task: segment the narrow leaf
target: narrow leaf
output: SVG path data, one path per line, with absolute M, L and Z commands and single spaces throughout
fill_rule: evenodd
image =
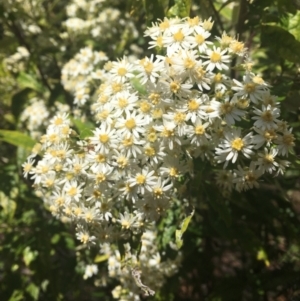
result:
M 7 130 L 0 130 L 0 141 L 4 141 L 18 147 L 22 147 L 26 149 L 31 150 L 34 145 L 35 145 L 36 141 L 35 141 L 27 135 L 23 133 L 17 131 Z

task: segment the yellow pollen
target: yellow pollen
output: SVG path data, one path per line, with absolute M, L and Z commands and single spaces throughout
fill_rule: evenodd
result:
M 285 145 L 289 145 L 290 146 L 294 145 L 294 143 L 295 139 L 293 134 L 287 134 L 283 135 L 283 142 Z
M 202 80 L 206 72 L 202 67 L 198 67 L 200 68 L 197 68 L 196 73 L 197 78 L 200 80 Z
M 196 63 L 195 61 L 190 58 L 186 58 L 184 61 L 184 65 L 186 69 L 193 69 Z
M 179 91 L 181 86 L 180 87 L 180 83 L 174 81 L 170 83 L 170 90 L 173 91 L 171 92 L 175 94 L 179 92 L 177 91 Z
M 77 193 L 77 188 L 76 187 L 72 187 L 68 190 L 67 194 L 72 197 L 74 197 Z
M 136 176 L 136 180 L 137 184 L 142 185 L 146 182 L 146 178 L 143 174 L 139 174 Z
M 271 154 L 267 154 L 266 156 L 265 154 L 264 161 L 267 163 L 273 163 L 274 162 L 274 158 Z
M 86 222 L 90 223 L 91 222 L 93 221 L 94 217 L 92 213 L 91 212 L 87 212 L 84 217 Z
M 195 99 L 191 99 L 188 103 L 188 109 L 191 111 L 197 111 L 199 109 L 200 105 Z
M 195 39 L 198 45 L 204 44 L 202 43 L 206 40 L 205 39 L 201 34 L 199 34 L 195 36 Z
M 28 163 L 26 163 L 24 167 L 24 171 L 27 172 L 29 172 L 31 169 L 32 168 L 32 164 Z
M 176 114 L 175 112 L 174 120 L 177 124 L 181 124 L 184 123 L 186 116 L 186 114 L 181 112 L 177 112 Z
M 242 53 L 244 50 L 244 43 L 237 41 L 235 41 L 231 43 L 229 47 L 230 47 L 230 48 L 233 52 L 234 53 Z
M 239 151 L 244 147 L 244 143 L 242 139 L 241 138 L 238 138 L 234 139 L 231 143 L 231 147 L 235 150 Z
M 57 117 L 54 122 L 55 125 L 57 126 L 63 124 L 63 119 L 61 117 Z
M 261 116 L 263 120 L 267 122 L 271 122 L 273 120 L 273 116 L 271 112 L 272 111 L 266 110 L 268 111 L 263 112 Z
M 169 21 L 165 20 L 167 21 L 164 21 L 159 24 L 159 28 L 162 30 L 165 30 L 169 28 L 170 26 L 170 25 Z
M 164 129 L 161 134 L 163 137 L 167 137 L 168 138 L 174 136 L 174 131 L 173 130 L 169 130 L 165 128 Z
M 126 127 L 130 130 L 136 127 L 136 123 L 134 119 L 132 118 L 130 119 L 128 119 L 125 123 L 125 127 Z
M 256 85 L 253 83 L 249 83 L 245 85 L 244 86 L 244 90 L 248 93 L 250 94 L 254 92 L 255 90 Z
M 99 141 L 104 144 L 106 144 L 109 140 L 109 136 L 106 134 L 100 134 L 99 137 Z
M 231 113 L 234 107 L 233 105 L 228 102 L 226 102 L 222 104 L 220 110 L 221 108 L 221 113 L 223 114 L 227 114 Z
M 246 109 L 249 105 L 249 100 L 247 99 L 241 98 L 237 100 L 237 107 L 241 109 Z
M 79 164 L 74 164 L 73 169 L 73 170 L 75 174 L 79 174 L 81 172 L 82 168 L 83 167 Z
M 245 180 L 248 182 L 255 182 L 257 179 L 253 173 L 252 172 L 248 172 L 246 176 L 245 175 Z
M 130 227 L 130 222 L 126 220 L 123 220 L 121 223 L 122 228 L 129 229 Z
M 182 42 L 184 38 L 183 32 L 182 34 L 181 30 L 178 31 L 178 32 L 173 35 L 174 40 L 177 42 Z
M 122 169 L 124 169 L 128 164 L 128 159 L 126 157 L 122 156 L 117 159 L 118 167 Z
M 102 163 L 106 162 L 106 156 L 105 155 L 100 153 L 100 155 L 99 153 L 96 157 L 96 161 L 100 163 Z
M 155 142 L 157 140 L 157 136 L 155 132 L 150 132 L 147 136 L 147 140 L 150 142 Z
M 151 105 L 145 100 L 141 102 L 140 105 L 140 110 L 144 113 L 146 113 L 150 111 L 151 109 Z
M 163 192 L 162 188 L 155 188 L 153 191 L 156 198 L 160 198 L 163 194 Z
M 101 111 L 103 112 L 98 113 L 98 116 L 97 114 L 98 119 L 105 120 L 106 120 L 109 115 L 109 112 L 106 110 Z
M 77 216 L 78 216 L 82 213 L 82 209 L 78 207 L 77 207 L 73 209 L 74 214 Z
M 147 62 L 143 64 L 143 66 L 145 70 L 146 73 L 149 74 L 153 71 L 154 66 L 153 63 L 149 62 Z
M 87 234 L 82 234 L 80 238 L 80 241 L 84 244 L 86 244 L 89 240 L 89 235 Z
M 126 147 L 132 146 L 133 144 L 133 138 L 131 135 L 130 137 L 123 139 L 122 144 Z
M 214 82 L 216 83 L 220 83 L 222 80 L 222 74 L 221 73 L 217 73 L 214 77 Z
M 60 164 L 56 164 L 54 168 L 56 172 L 60 172 L 62 170 L 63 166 Z
M 277 138 L 276 132 L 273 130 L 266 130 L 264 133 L 264 137 L 267 141 L 271 141 Z
M 163 38 L 164 37 L 161 36 L 157 37 L 156 42 L 157 46 L 161 48 L 163 45 Z
M 113 82 L 111 86 L 114 93 L 120 92 L 122 89 L 122 83 Z M 108 96 L 104 96 L 107 97 L 108 99 Z
M 125 98 L 119 98 L 118 100 L 118 104 L 120 108 L 125 108 L 128 104 L 128 100 Z
M 106 176 L 102 173 L 100 173 L 96 175 L 96 183 L 101 183 L 105 181 L 106 180 Z
M 152 113 L 152 118 L 155 119 L 160 119 L 162 117 L 163 113 L 162 109 L 158 108 L 159 109 L 154 109 Z
M 193 18 L 188 18 L 188 24 L 191 26 L 195 26 L 199 24 L 200 20 L 198 16 L 197 16 Z
M 201 125 L 199 125 L 195 127 L 195 134 L 198 135 L 203 135 L 205 132 L 205 128 Z
M 102 195 L 101 191 L 97 190 L 94 190 L 93 192 L 93 196 L 96 198 L 98 198 Z
M 59 207 L 63 206 L 63 205 L 65 202 L 64 198 L 60 197 L 58 197 L 55 201 L 56 205 L 60 206 Z
M 220 62 L 221 60 L 221 54 L 216 52 L 213 52 L 210 57 L 210 60 L 214 63 Z
M 118 69 L 117 74 L 120 76 L 124 76 L 127 72 L 126 68 L 122 67 Z
M 157 93 L 151 93 L 149 96 L 150 101 L 151 99 L 152 104 L 156 105 L 160 102 L 161 98 L 161 95 Z
M 260 85 L 264 84 L 264 80 L 260 77 L 258 76 L 254 76 L 256 77 L 253 77 L 252 81 L 256 84 L 260 84 Z
M 149 146 L 145 148 L 145 155 L 149 157 L 153 157 L 156 153 L 155 149 L 152 147 Z
M 171 169 L 170 167 L 169 175 L 172 177 L 177 177 L 178 176 L 178 172 L 177 168 L 172 167 Z

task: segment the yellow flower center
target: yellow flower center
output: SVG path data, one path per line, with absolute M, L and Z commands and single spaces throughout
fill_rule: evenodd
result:
M 214 82 L 216 83 L 220 83 L 222 80 L 222 74 L 221 73 L 217 73 L 214 77 Z
M 145 148 L 145 155 L 149 157 L 153 157 L 156 153 L 155 149 L 152 147 L 149 146 Z
M 151 105 L 146 101 L 148 100 L 145 100 L 141 102 L 140 105 L 140 110 L 144 113 L 146 113 L 150 111 L 151 109 Z
M 241 109 L 246 109 L 249 105 L 249 100 L 247 99 L 241 98 L 237 100 L 237 107 Z
M 231 143 L 231 147 L 235 150 L 239 151 L 244 147 L 244 143 L 242 139 L 241 138 L 238 138 L 234 139 Z
M 152 118 L 155 119 L 160 119 L 162 117 L 163 113 L 162 109 L 158 108 L 159 109 L 154 109 L 152 113 Z
M 195 99 L 191 99 L 188 104 L 188 109 L 191 111 L 197 111 L 199 109 L 200 105 Z
M 220 62 L 221 60 L 221 54 L 217 52 L 213 52 L 210 57 L 210 60 L 214 63 Z
M 266 110 L 268 111 L 263 112 L 261 116 L 263 120 L 267 122 L 271 122 L 273 120 L 273 116 L 271 112 L 272 111 Z
M 151 93 L 149 96 L 150 101 L 151 99 L 152 104 L 156 105 L 160 102 L 161 98 L 161 95 L 157 93 Z
M 106 144 L 109 140 L 109 136 L 106 134 L 100 134 L 99 137 L 99 141 L 104 144 Z
M 125 147 L 129 147 L 129 146 L 133 145 L 133 138 L 131 135 L 130 137 L 123 139 L 122 143 Z
M 205 128 L 201 125 L 199 125 L 195 127 L 195 134 L 198 135 L 203 135 L 205 132 Z
M 182 42 L 184 38 L 184 36 L 181 30 L 178 31 L 178 32 L 173 35 L 174 40 L 177 42 Z
M 270 141 L 276 138 L 277 138 L 276 132 L 273 130 L 266 130 L 264 133 L 264 138 L 268 141 Z
M 184 65 L 186 69 L 193 69 L 196 63 L 195 61 L 190 58 L 186 58 L 184 61 Z
M 96 183 L 101 183 L 105 181 L 106 180 L 106 176 L 102 173 L 100 173 L 96 175 Z
M 136 180 L 137 184 L 142 185 L 146 182 L 146 178 L 143 174 L 139 174 L 136 176 Z
M 270 154 L 266 154 L 264 158 L 264 161 L 267 163 L 273 163 L 274 161 L 274 157 Z
M 134 119 L 132 118 L 130 119 L 128 119 L 125 123 L 125 127 L 126 127 L 130 130 L 136 127 L 136 123 Z
M 118 106 L 121 108 L 125 108 L 128 104 L 128 100 L 125 98 L 119 98 L 118 101 Z
M 237 41 L 235 41 L 231 43 L 229 47 L 230 47 L 230 48 L 233 52 L 234 53 L 242 53 L 244 50 L 244 43 Z
M 117 159 L 117 163 L 119 168 L 124 169 L 128 164 L 128 159 L 126 157 L 122 156 Z
M 170 88 L 171 92 L 175 94 L 179 92 L 177 91 L 179 91 L 181 86 L 179 85 L 181 84 L 175 81 L 174 81 L 170 83 Z
M 174 117 L 174 121 L 178 124 L 180 124 L 184 123 L 186 116 L 186 114 L 182 112 L 179 112 L 175 113 Z
M 256 85 L 253 83 L 249 83 L 245 85 L 244 86 L 244 90 L 248 93 L 250 94 L 254 92 L 255 90 Z
M 195 37 L 195 39 L 198 45 L 204 44 L 202 43 L 206 40 L 205 39 L 201 34 L 197 34 Z
M 127 72 L 126 68 L 122 67 L 120 67 L 117 72 L 119 76 L 124 76 Z
M 287 134 L 283 135 L 283 143 L 286 145 L 294 145 L 294 141 L 295 139 L 293 134 Z
M 100 155 L 99 153 L 96 157 L 96 161 L 100 163 L 102 163 L 106 162 L 106 156 L 105 155 L 100 153 Z
M 163 38 L 164 37 L 161 36 L 157 37 L 156 42 L 157 46 L 161 48 L 163 45 Z
M 170 167 L 169 175 L 172 177 L 177 177 L 178 175 L 178 169 L 173 167 L 171 169 Z
M 227 114 L 231 113 L 234 107 L 233 105 L 228 102 L 226 102 L 222 104 L 220 109 L 222 114 Z
M 67 192 L 68 195 L 72 197 L 74 197 L 77 193 L 77 188 L 75 187 L 71 187 Z

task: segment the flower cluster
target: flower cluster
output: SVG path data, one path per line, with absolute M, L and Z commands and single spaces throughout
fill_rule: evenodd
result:
M 108 258 L 108 276 L 113 279 L 114 277 L 120 281 L 120 285 L 116 286 L 112 292 L 113 298 L 121 300 L 141 300 L 140 295 L 142 290 L 147 295 L 151 295 L 164 285 L 166 278 L 171 276 L 176 273 L 181 260 L 181 256 L 180 252 L 174 260 L 163 260 L 160 253 L 158 251 L 155 242 L 156 236 L 156 232 L 152 230 L 147 230 L 141 238 L 142 245 L 140 254 L 138 258 L 132 254 L 129 244 L 125 245 L 127 255 L 122 261 L 120 253 L 118 250 L 112 250 L 109 245 L 104 244 L 101 249 L 101 253 L 105 254 Z M 135 270 L 139 273 L 138 278 L 135 276 L 134 282 L 132 275 Z M 131 267 L 130 269 L 125 269 L 126 266 Z
M 74 96 L 74 103 L 79 107 L 83 106 L 90 97 L 90 91 L 94 86 L 99 85 L 100 81 L 105 78 L 105 71 L 101 71 L 102 64 L 108 60 L 107 56 L 104 52 L 94 51 L 89 47 L 85 47 L 80 50 L 81 51 L 74 56 L 68 63 L 63 66 L 61 80 L 63 85 L 66 90 L 71 92 Z
M 55 111 L 55 114 L 60 113 L 66 113 L 71 109 L 68 105 L 57 102 L 55 102 L 54 106 L 51 111 L 47 107 L 44 100 L 35 97 L 29 100 L 29 104 L 24 110 L 21 114 L 20 120 L 25 128 L 33 139 L 39 139 L 42 135 L 45 129 L 49 124 L 49 120 L 50 116 L 53 116 Z
M 68 18 L 64 23 L 66 31 L 61 34 L 62 38 L 86 36 L 96 38 L 103 41 L 111 39 L 122 32 L 126 32 L 134 37 L 137 37 L 137 31 L 134 24 L 130 19 L 129 15 L 125 14 L 125 16 L 116 6 L 122 1 L 93 0 L 87 1 L 73 0 L 66 7 Z
M 210 19 L 202 21 L 198 17 L 191 19 L 165 19 L 154 24 L 146 30 L 146 36 L 151 37 L 150 48 L 158 46 L 165 55 L 153 55 L 132 62 L 125 56 L 117 61 L 107 63 L 104 81 L 97 91 L 97 98 L 91 107 L 98 125 L 88 139 L 80 140 L 70 128 L 70 122 L 66 114 L 58 114 L 51 122 L 41 141 L 42 158 L 35 167 L 32 155 L 24 165 L 24 175 L 30 174 L 35 186 L 44 197 L 54 215 L 71 219 L 77 224 L 77 237 L 83 244 L 110 243 L 144 232 L 150 224 L 158 220 L 165 212 L 182 185 L 182 177 L 188 178 L 192 170 L 193 159 L 198 157 L 209 162 L 216 171 L 217 184 L 230 193 L 232 188 L 241 191 L 258 186 L 258 180 L 264 173 L 275 174 L 283 173 L 289 162 L 284 159 L 295 145 L 292 130 L 280 117 L 279 105 L 268 84 L 258 75 L 252 72 L 251 64 L 247 59 L 243 61 L 241 79 L 231 79 L 228 74 L 233 56 L 238 56 L 241 61 L 246 51 L 243 43 L 225 33 L 213 42 L 209 40 L 213 23 Z

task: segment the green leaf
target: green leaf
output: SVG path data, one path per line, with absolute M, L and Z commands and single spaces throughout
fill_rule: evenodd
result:
M 153 21 L 159 19 L 163 19 L 165 15 L 165 12 L 168 6 L 168 0 L 144 0 L 146 13 L 147 19 L 147 24 L 151 25 L 151 21 Z
M 139 79 L 135 77 L 131 79 L 131 83 L 135 90 L 139 92 L 139 94 L 144 95 L 148 94 L 147 93 L 145 86 L 141 84 Z
M 23 88 L 30 88 L 38 92 L 44 93 L 45 89 L 42 84 L 39 83 L 32 75 L 22 72 L 21 72 L 18 77 L 17 80 L 18 84 Z
M 183 243 L 182 237 L 184 233 L 187 229 L 192 217 L 194 214 L 194 210 L 193 210 L 190 215 L 186 217 L 183 221 L 179 230 L 176 230 L 175 235 L 177 248 L 180 249 L 182 247 Z
M 19 301 L 24 300 L 24 296 L 22 291 L 20 290 L 14 290 L 11 296 L 8 300 L 9 301 Z
M 167 14 L 168 17 L 177 17 L 184 18 L 189 16 L 190 15 L 191 1 L 192 0 L 175 0 L 175 5 L 170 8 Z
M 35 259 L 38 255 L 38 252 L 36 251 L 32 251 L 28 245 L 24 250 L 23 253 L 23 259 L 26 266 L 29 266 L 31 262 L 35 260 Z
M 27 286 L 26 290 L 32 297 L 35 300 L 37 300 L 39 296 L 39 291 L 40 291 L 39 287 L 34 284 L 35 283 L 31 283 Z
M 11 106 L 11 110 L 15 118 L 18 119 L 19 116 L 23 110 L 26 103 L 30 96 L 29 95 L 32 91 L 28 88 L 24 88 L 23 90 L 19 91 L 12 96 Z
M 104 254 L 100 255 L 100 254 L 96 256 L 94 260 L 94 263 L 98 263 L 108 260 L 109 256 L 108 254 Z
M 0 141 L 4 141 L 18 147 L 22 147 L 26 149 L 31 150 L 32 148 L 36 143 L 36 141 L 35 141 L 27 135 L 23 133 L 17 131 L 7 130 L 0 130 Z
M 84 122 L 79 119 L 71 118 L 72 121 L 78 130 L 80 135 L 80 139 L 83 139 L 89 137 L 93 135 L 92 131 L 94 130 L 95 126 L 90 122 Z
M 286 30 L 277 26 L 267 25 L 262 25 L 262 32 L 261 39 L 263 47 L 266 46 L 280 58 L 280 57 L 294 63 L 300 63 L 300 42 L 296 40 L 294 36 Z

